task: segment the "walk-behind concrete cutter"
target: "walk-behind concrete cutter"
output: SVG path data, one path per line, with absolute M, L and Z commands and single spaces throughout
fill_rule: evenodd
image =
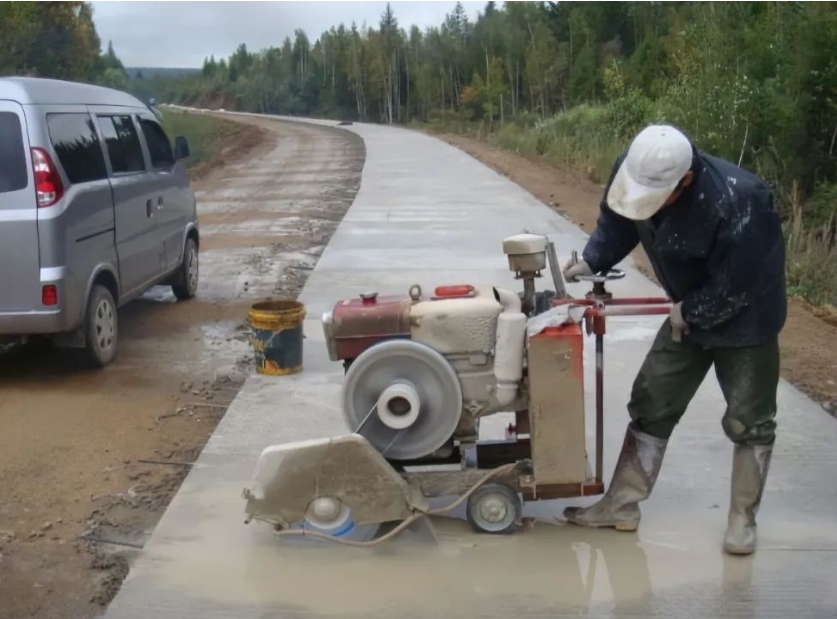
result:
M 510 268 L 524 284 L 520 294 L 497 288 L 482 290 L 469 285 L 439 286 L 429 295 L 414 284 L 405 295 L 380 296 L 372 291 L 338 303 L 322 317 L 329 356 L 346 367 L 341 406 L 350 434 L 268 447 L 260 454 L 252 485 L 244 490 L 246 521 L 257 519 L 271 524 L 279 535 L 306 535 L 354 544 L 374 544 L 392 537 L 420 518 L 449 512 L 466 502 L 467 521 L 480 533 L 510 533 L 521 524 L 522 502 L 603 494 L 603 339 L 607 315 L 668 314 L 668 298 L 612 298 L 604 283 L 625 276 L 618 270 L 583 278 L 593 286 L 584 299 L 568 298 L 553 244 L 546 237 L 527 233 L 507 238 L 502 245 Z M 586 451 L 583 340 L 584 333 L 596 335 L 596 471 L 591 472 Z M 502 440 L 480 439 L 480 419 L 502 412 L 514 414 Z M 556 290 L 536 291 L 535 284 L 548 262 Z M 444 507 L 431 508 L 429 498 L 453 497 Z M 395 525 L 387 533 L 376 538 L 381 524 Z

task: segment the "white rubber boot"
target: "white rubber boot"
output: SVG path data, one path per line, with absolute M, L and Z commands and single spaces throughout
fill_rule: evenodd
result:
M 608 527 L 623 531 L 634 531 L 638 528 L 640 517 L 638 503 L 649 496 L 654 485 L 662 463 L 668 440 L 654 437 L 636 430 L 632 422 L 627 428 L 621 452 L 609 487 L 602 499 L 587 508 L 567 507 L 564 512 L 564 516 L 568 521 L 578 525 L 592 527 Z
M 757 445 L 753 446 L 735 445 L 734 449 L 731 485 L 731 498 L 727 529 L 724 541 L 724 549 L 728 554 L 745 555 L 753 553 L 756 547 L 757 533 L 756 516 L 761 500 L 769 468 L 773 445 Z

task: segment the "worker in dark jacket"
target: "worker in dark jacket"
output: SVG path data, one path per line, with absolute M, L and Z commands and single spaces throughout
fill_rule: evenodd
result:
M 588 508 L 567 507 L 565 517 L 576 524 L 636 530 L 640 519 L 638 503 L 649 496 L 657 477 L 669 437 L 713 364 L 727 407 L 721 424 L 734 446 L 730 507 L 724 549 L 731 554 L 752 554 L 756 544 L 756 515 L 762 496 L 775 436 L 779 369 L 778 335 L 786 319 L 784 239 L 770 190 L 758 177 L 730 163 L 698 151 L 684 134 L 671 126 L 653 125 L 641 131 L 614 164 L 600 209 L 598 225 L 583 251 L 583 260 L 566 266 L 564 276 L 570 282 L 580 275 L 608 272 L 641 242 L 661 284 L 673 302 L 668 319 L 664 322 L 634 382 L 628 409 L 631 418 L 611 483 L 603 499 Z

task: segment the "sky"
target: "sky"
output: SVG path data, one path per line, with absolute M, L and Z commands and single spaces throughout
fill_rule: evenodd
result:
M 227 58 L 241 42 L 254 52 L 270 46 L 280 46 L 287 35 L 293 38 L 294 29 L 303 29 L 312 42 L 333 25 L 338 26 L 342 21 L 348 28 L 353 20 L 360 27 L 364 21 L 370 26 L 377 26 L 387 2 L 366 1 L 348 2 L 235 2 L 231 1 L 209 2 L 93 1 L 94 22 L 104 49 L 111 40 L 116 53 L 126 67 L 157 67 L 200 68 L 206 57 Z M 391 2 L 399 26 L 407 30 L 413 23 L 423 29 L 429 26 L 439 26 L 455 5 L 455 0 Z M 462 1 L 471 20 L 484 10 L 486 1 Z

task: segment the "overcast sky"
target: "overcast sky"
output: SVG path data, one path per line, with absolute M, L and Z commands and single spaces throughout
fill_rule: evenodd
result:
M 104 49 L 111 40 L 116 53 L 127 67 L 200 67 L 205 58 L 213 54 L 217 58 L 229 56 L 241 42 L 254 52 L 270 46 L 280 46 L 286 36 L 292 36 L 295 29 L 302 28 L 313 42 L 324 31 L 343 22 L 348 27 L 354 20 L 359 28 L 365 20 L 369 26 L 377 25 L 387 2 L 155 2 L 127 1 L 123 2 L 93 2 L 94 21 Z M 400 26 L 407 29 L 414 24 L 423 29 L 429 25 L 439 26 L 455 5 L 455 1 L 391 2 Z M 463 1 L 463 5 L 472 19 L 485 8 L 485 1 Z

